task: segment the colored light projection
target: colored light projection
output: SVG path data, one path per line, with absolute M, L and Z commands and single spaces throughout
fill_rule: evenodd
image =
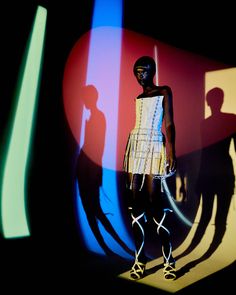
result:
M 37 106 L 37 101 L 40 82 L 41 67 L 46 23 L 47 10 L 38 5 L 32 29 L 26 49 L 25 56 L 23 60 L 22 69 L 19 78 L 16 100 L 16 104 L 9 130 L 9 141 L 7 144 L 5 158 L 2 165 L 3 169 L 2 175 L 1 194 L 1 213 L 3 234 L 5 238 L 14 238 L 28 236 L 30 235 L 30 231 L 27 217 L 26 202 L 27 169 L 30 161 L 30 150 L 34 128 L 34 119 Z
M 236 216 L 235 203 L 235 189 L 236 159 L 235 155 L 236 147 L 236 104 L 234 99 L 236 92 L 236 68 L 229 68 L 209 71 L 206 71 L 204 75 L 204 98 L 203 115 L 201 120 L 197 122 L 199 129 L 201 140 L 201 150 L 190 156 L 186 154 L 185 162 L 188 162 L 189 167 L 186 173 L 189 186 L 193 185 L 190 180 L 192 179 L 193 170 L 197 166 L 189 163 L 195 156 L 199 161 L 198 180 L 197 185 L 199 201 L 198 209 L 191 229 L 185 239 L 174 249 L 173 254 L 177 262 L 177 280 L 170 283 L 163 280 L 162 267 L 162 257 L 153 260 L 147 266 L 147 271 L 152 274 L 139 281 L 141 283 L 162 289 L 169 292 L 174 293 L 184 288 L 187 291 L 188 286 L 230 265 L 235 262 L 236 255 L 235 251 L 236 241 L 234 237 L 236 229 L 235 220 Z M 119 276 L 125 279 L 129 279 L 129 270 Z M 159 270 L 152 273 L 152 268 L 158 269 L 159 265 Z M 195 195 L 191 194 L 189 198 Z
M 121 256 L 130 257 L 130 251 L 124 247 L 124 242 L 128 248 L 133 249 L 132 239 L 122 214 L 123 194 L 119 177 L 122 172 L 123 157 L 128 134 L 134 125 L 135 113 L 135 97 L 140 91 L 140 87 L 137 83 L 132 71 L 135 60 L 142 55 L 150 55 L 154 57 L 158 52 L 158 80 L 160 85 L 167 84 L 173 89 L 176 129 L 176 147 L 179 164 L 179 169 L 173 184 L 169 182 L 175 200 L 175 204 L 188 222 L 184 222 L 176 215 L 176 232 L 181 233 L 175 240 L 175 247 L 179 246 L 187 236 L 195 219 L 200 204 L 198 195 L 195 190 L 198 176 L 201 146 L 200 123 L 204 117 L 205 73 L 210 70 L 226 69 L 228 66 L 167 45 L 149 37 L 124 29 L 108 26 L 102 26 L 91 30 L 82 36 L 73 47 L 66 63 L 63 84 L 63 94 L 66 117 L 73 136 L 78 144 L 75 169 L 79 185 L 77 189 L 77 201 L 79 228 L 88 248 L 98 253 L 109 253 L 113 251 Z M 182 200 L 181 189 L 183 184 L 188 193 L 188 199 Z M 121 41 L 121 46 L 112 38 L 116 38 Z M 93 52 L 92 63 L 90 59 L 91 52 Z M 120 54 L 115 53 L 118 47 Z M 114 232 L 118 233 L 119 239 Z M 118 77 L 116 71 L 120 72 Z
M 125 256 L 133 253 L 130 249 L 132 246 L 131 241 L 127 243 L 129 238 L 120 214 L 116 183 L 116 169 L 117 137 L 118 119 L 117 114 L 119 99 L 119 84 L 120 66 L 121 44 L 122 31 L 120 30 L 122 18 L 122 1 L 116 1 L 110 2 L 104 1 L 96 1 L 95 3 L 93 23 L 92 27 L 100 26 L 105 23 L 111 25 L 111 27 L 105 27 L 105 33 L 98 30 L 93 30 L 87 36 L 89 39 L 89 49 L 87 44 L 82 45 L 88 48 L 82 52 L 87 56 L 81 55 L 82 60 L 78 60 L 77 51 L 76 47 L 72 51 L 65 70 L 64 88 L 64 97 L 70 96 L 76 105 L 77 113 L 72 119 L 76 138 L 79 144 L 78 156 L 76 169 L 79 186 L 77 202 L 80 226 L 86 234 L 84 237 L 85 242 L 88 248 L 99 253 L 103 253 L 118 252 Z M 72 80 L 70 79 L 71 71 L 74 72 Z M 96 147 L 96 153 L 92 152 L 94 147 Z M 71 85 L 74 89 L 71 94 Z M 67 109 L 67 103 L 65 100 L 65 106 Z M 67 83 L 70 83 L 69 89 Z M 104 64 L 104 57 L 106 61 Z M 126 243 L 122 240 L 125 239 Z

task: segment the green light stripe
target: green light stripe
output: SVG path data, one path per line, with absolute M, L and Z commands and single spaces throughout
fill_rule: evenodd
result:
M 1 208 L 3 234 L 5 238 L 11 238 L 16 237 L 29 236 L 30 232 L 27 218 L 26 201 L 27 166 L 29 159 L 30 146 L 32 139 L 34 115 L 38 94 L 40 80 L 41 66 L 45 33 L 47 10 L 39 5 L 37 9 L 34 22 L 29 40 L 28 50 L 26 53 L 26 60 L 22 74 L 19 78 L 21 82 L 17 99 L 17 104 L 12 130 L 10 135 L 9 146 L 7 153 L 3 176 Z

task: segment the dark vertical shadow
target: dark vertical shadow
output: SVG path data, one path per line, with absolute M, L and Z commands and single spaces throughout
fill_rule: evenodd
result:
M 187 176 L 186 168 L 185 165 L 184 161 L 181 161 L 181 159 L 178 159 L 177 174 L 179 176 L 180 180 L 180 187 L 178 192 L 177 192 L 179 196 L 180 201 L 184 204 L 186 201 L 187 203 L 187 190 L 186 186 L 185 179 Z
M 226 231 L 227 223 L 227 217 L 232 197 L 234 193 L 234 188 L 235 178 L 232 159 L 229 153 L 230 144 L 232 139 L 234 142 L 234 149 L 236 149 L 236 115 L 231 113 L 224 113 L 220 111 L 223 103 L 224 93 L 221 89 L 216 87 L 210 90 L 207 94 L 206 99 L 207 103 L 211 109 L 211 116 L 202 121 L 201 128 L 201 137 L 202 141 L 201 160 L 198 180 L 196 190 L 199 197 L 202 197 L 202 211 L 199 223 L 194 236 L 188 248 L 181 254 L 177 258 L 183 257 L 193 251 L 201 241 L 205 233 L 211 219 L 213 212 L 214 198 L 216 197 L 217 204 L 216 207 L 216 213 L 214 223 L 215 229 L 213 238 L 209 247 L 203 256 L 186 266 L 186 271 L 200 262 L 210 257 L 220 244 Z
M 84 143 L 80 151 L 77 161 L 76 173 L 81 201 L 90 227 L 98 243 L 107 255 L 116 255 L 105 241 L 98 223 L 99 220 L 104 228 L 111 236 L 124 250 L 130 254 L 134 254 L 121 239 L 106 216 L 110 213 L 104 213 L 100 203 L 100 189 L 102 185 L 102 159 L 104 150 L 106 127 L 105 115 L 97 108 L 98 93 L 96 89 L 93 85 L 87 85 L 83 91 L 83 95 L 82 99 L 85 107 L 90 111 L 90 117 L 86 120 L 85 127 Z M 88 156 L 95 155 L 96 159 L 96 163 Z

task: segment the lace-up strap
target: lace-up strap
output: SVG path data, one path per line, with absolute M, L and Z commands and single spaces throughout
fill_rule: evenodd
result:
M 144 276 L 146 264 L 138 261 L 139 260 L 135 260 L 135 262 L 131 269 L 130 274 L 131 278 L 136 280 L 142 278 Z
M 165 262 L 163 271 L 164 275 L 164 278 L 167 280 L 175 280 L 176 278 L 176 272 L 175 263 L 166 263 Z

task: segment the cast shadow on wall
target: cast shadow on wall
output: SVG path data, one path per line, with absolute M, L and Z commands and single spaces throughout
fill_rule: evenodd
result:
M 221 243 L 225 234 L 227 227 L 227 219 L 232 197 L 234 193 L 235 179 L 233 163 L 230 153 L 230 145 L 233 140 L 234 146 L 234 153 L 236 149 L 236 115 L 232 113 L 226 113 L 221 111 L 224 99 L 224 93 L 221 88 L 215 87 L 208 92 L 206 96 L 206 102 L 211 111 L 211 115 L 207 118 L 203 120 L 200 127 L 201 137 L 200 166 L 196 184 L 196 192 L 199 199 L 202 198 L 202 211 L 198 225 L 190 244 L 186 250 L 176 257 L 176 260 L 191 253 L 200 243 L 205 233 L 213 214 L 214 201 L 216 201 L 216 207 L 214 223 L 214 234 L 211 242 L 206 252 L 200 257 L 190 262 L 181 268 L 178 272 L 178 277 L 183 275 L 199 263 L 209 258 L 214 253 Z
M 92 232 L 98 243 L 105 253 L 106 255 L 113 256 L 117 256 L 110 248 L 106 242 L 99 226 L 99 221 L 105 230 L 127 253 L 131 254 L 133 253 L 122 240 L 112 225 L 107 215 L 110 214 L 104 211 L 101 205 L 100 198 L 100 194 L 102 186 L 103 171 L 102 166 L 102 159 L 104 151 L 106 128 L 106 121 L 103 112 L 97 108 L 98 94 L 97 89 L 92 85 L 87 85 L 82 92 L 84 97 L 80 97 L 86 109 L 91 113 L 85 124 L 84 141 L 79 153 L 77 160 L 76 171 L 76 175 L 78 183 L 79 194 L 88 223 Z M 92 154 L 91 150 L 96 150 L 96 163 L 87 156 Z M 110 197 L 105 195 L 106 199 Z

